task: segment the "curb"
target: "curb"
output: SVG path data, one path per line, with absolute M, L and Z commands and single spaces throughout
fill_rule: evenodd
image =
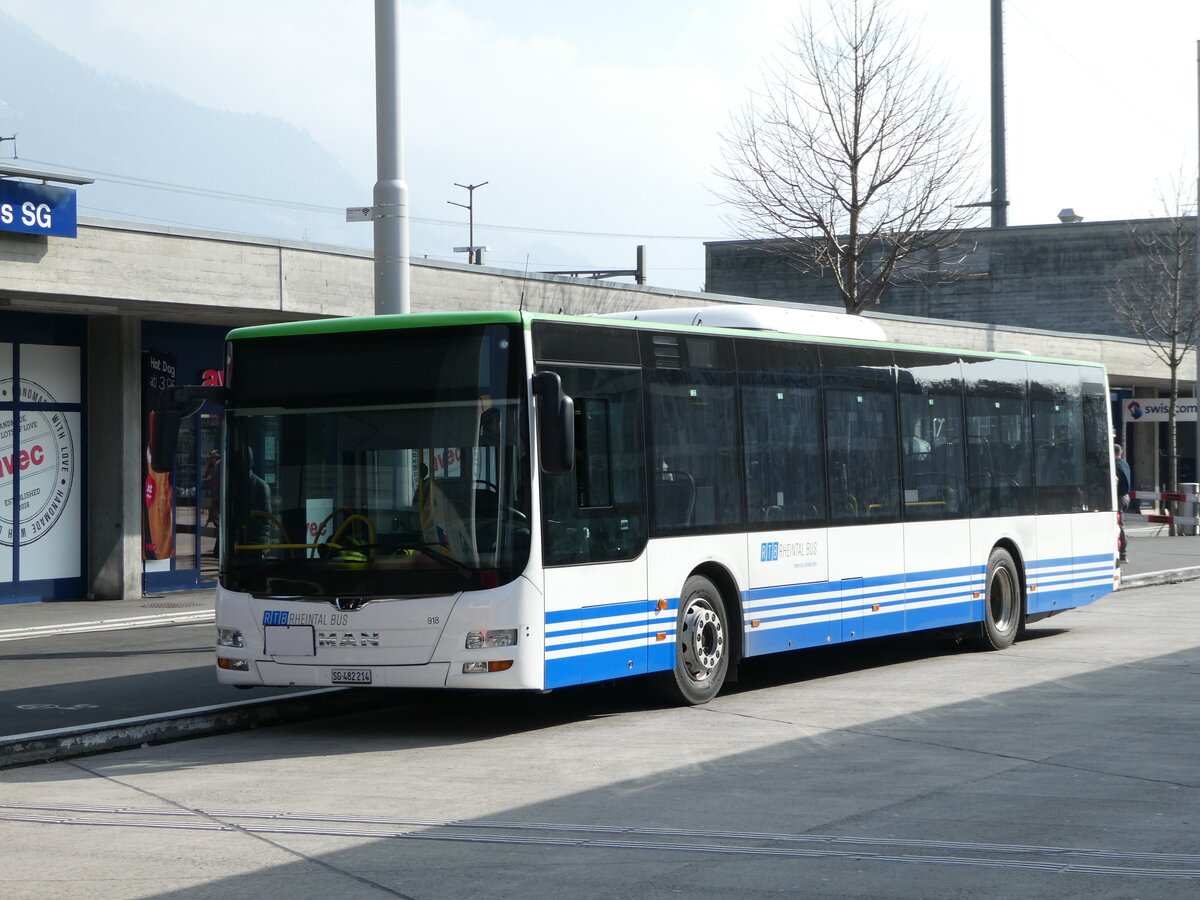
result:
M 298 694 L 232 703 L 80 726 L 74 728 L 0 737 L 0 770 L 152 744 L 164 743 L 371 709 L 397 705 L 396 694 L 390 691 L 327 688 Z
M 1185 567 L 1151 572 L 1122 576 L 1118 590 L 1151 586 L 1200 579 L 1200 567 Z

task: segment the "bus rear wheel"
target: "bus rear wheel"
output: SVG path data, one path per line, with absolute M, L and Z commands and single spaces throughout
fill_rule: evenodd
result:
M 1019 572 L 1011 554 L 1003 548 L 997 547 L 992 550 L 988 562 L 985 587 L 983 620 L 979 623 L 976 643 L 982 650 L 1002 650 L 1012 645 L 1021 627 L 1023 612 Z
M 725 681 L 729 660 L 727 612 L 719 591 L 708 578 L 696 575 L 687 580 L 681 593 L 677 621 L 675 663 L 672 670 L 655 676 L 661 693 L 673 702 L 695 705 L 706 703 L 718 694 Z

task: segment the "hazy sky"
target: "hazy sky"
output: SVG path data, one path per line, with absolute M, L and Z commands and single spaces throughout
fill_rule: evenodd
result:
M 410 188 L 414 257 L 457 258 L 450 248 L 466 243 L 466 211 L 446 204 L 468 198 L 454 183 L 490 182 L 475 192 L 476 242 L 491 246 L 486 263 L 531 271 L 589 266 L 632 267 L 635 244 L 646 243 L 652 284 L 698 290 L 704 281 L 702 240 L 732 237 L 715 196 L 720 131 L 753 87 L 803 0 L 406 0 L 402 3 L 405 176 Z M 1200 5 L 1192 0 L 1005 0 L 1009 224 L 1051 223 L 1065 206 L 1093 221 L 1159 215 L 1158 195 L 1174 176 L 1195 180 L 1198 134 L 1197 69 Z M 375 174 L 372 0 L 0 0 L 0 7 L 59 48 L 102 71 L 145 82 L 214 108 L 274 115 L 305 128 L 363 182 L 364 196 L 345 197 L 346 206 L 368 203 Z M 989 0 L 898 0 L 929 54 L 961 88 L 961 97 L 976 118 L 984 150 L 989 138 Z M 346 244 L 369 242 L 370 225 L 346 224 Z M 88 216 L 86 194 L 80 193 L 80 213 Z

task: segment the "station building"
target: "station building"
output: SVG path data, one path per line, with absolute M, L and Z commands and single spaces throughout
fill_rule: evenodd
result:
M 0 612 L 4 604 L 48 600 L 129 598 L 214 584 L 212 508 L 217 500 L 207 464 L 218 445 L 221 410 L 206 407 L 184 430 L 177 459 L 169 540 L 151 543 L 146 515 L 149 412 L 164 386 L 218 382 L 222 378 L 225 333 L 234 326 L 373 313 L 374 262 L 369 252 L 211 232 L 82 219 L 67 232 L 0 229 Z M 457 263 L 416 260 L 409 276 L 413 312 L 506 308 L 579 314 L 750 302 L 745 298 L 516 272 Z M 980 350 L 1019 349 L 1041 356 L 1089 359 L 1107 365 L 1114 383 L 1130 391 L 1158 392 L 1167 374 L 1142 343 L 1128 338 L 1075 334 L 1042 329 L 884 314 L 874 316 L 892 340 Z M 313 372 L 313 378 L 337 378 L 337 372 Z

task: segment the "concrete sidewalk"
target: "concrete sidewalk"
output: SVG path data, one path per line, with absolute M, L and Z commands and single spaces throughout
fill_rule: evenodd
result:
M 1128 561 L 1120 564 L 1122 589 L 1128 589 L 1200 578 L 1200 536 L 1168 536 L 1166 525 L 1136 525 L 1126 527 Z
M 162 594 L 114 601 L 71 601 L 0 604 L 0 642 L 18 639 L 94 631 L 121 630 L 181 624 L 197 624 L 214 621 L 215 588 Z M 0 648 L 0 660 L 5 656 Z

